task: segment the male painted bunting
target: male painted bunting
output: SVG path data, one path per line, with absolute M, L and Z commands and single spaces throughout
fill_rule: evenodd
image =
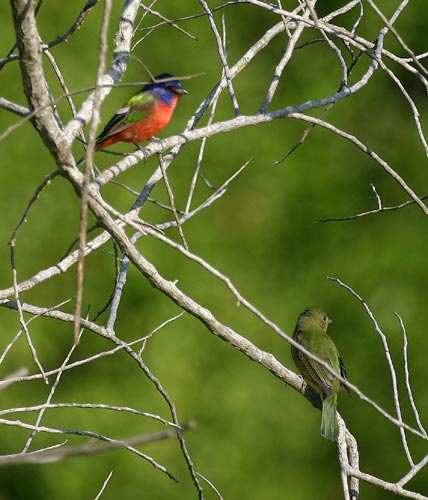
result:
M 332 320 L 320 308 L 312 307 L 303 311 L 299 316 L 292 338 L 310 352 L 328 364 L 334 372 L 346 378 L 345 368 L 334 343 L 327 333 L 327 327 Z M 324 438 L 335 441 L 338 435 L 338 425 L 336 412 L 337 398 L 340 386 L 340 381 L 324 367 L 314 360 L 308 357 L 292 345 L 291 350 L 293 359 L 297 367 L 310 384 L 315 386 L 321 392 L 322 402 L 322 414 L 321 433 Z
M 188 93 L 174 76 L 168 73 L 164 73 L 155 77 L 151 83 L 147 84 L 127 101 L 122 108 L 117 111 L 97 138 L 95 147 L 95 151 L 101 150 L 119 141 L 132 143 L 136 145 L 155 136 L 169 123 L 180 96 Z

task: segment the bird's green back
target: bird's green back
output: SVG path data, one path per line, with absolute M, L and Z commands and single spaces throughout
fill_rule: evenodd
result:
M 142 92 L 140 91 L 133 95 L 126 101 L 125 106 L 129 108 L 128 112 L 125 116 L 123 122 L 127 124 L 135 123 L 145 118 L 149 115 L 150 108 L 153 104 L 155 102 L 156 98 L 154 94 L 150 92 Z
M 293 337 L 298 343 L 312 354 L 329 365 L 333 371 L 339 374 L 341 373 L 340 367 L 339 354 L 337 349 L 333 341 L 326 332 L 328 325 L 331 321 L 323 311 L 317 308 L 310 308 L 301 314 L 297 322 Z M 327 395 L 338 392 L 340 385 L 339 380 L 328 370 L 316 361 L 294 347 L 293 346 L 292 351 L 293 359 L 296 365 L 308 381 L 317 387 L 323 394 Z

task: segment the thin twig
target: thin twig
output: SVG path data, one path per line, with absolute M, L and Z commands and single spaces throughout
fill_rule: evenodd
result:
M 50 404 L 57 388 L 63 373 L 65 367 L 69 362 L 72 355 L 75 349 L 77 342 L 71 346 L 71 347 L 63 362 L 60 367 L 55 380 L 50 390 L 45 404 L 41 407 L 35 423 L 36 427 L 40 426 L 41 421 L 47 408 Z M 33 440 L 36 435 L 36 431 L 33 430 L 27 440 L 21 453 L 27 453 Z
M 105 489 L 106 489 L 107 485 L 111 478 L 113 473 L 113 471 L 110 471 L 99 492 L 95 498 L 95 500 L 98 500 L 101 496 Z
M 122 448 L 122 442 L 134 447 L 162 440 L 174 438 L 176 434 L 175 430 L 171 429 L 144 435 L 124 438 L 116 442 L 107 442 L 96 444 L 90 441 L 81 445 L 73 446 L 67 446 L 63 443 L 31 452 L 0 456 L 0 467 L 18 464 L 33 463 L 49 463 L 62 460 L 69 457 L 82 456 L 88 456 L 107 452 L 108 451 Z M 192 420 L 182 425 L 182 430 L 184 431 L 193 429 L 196 425 Z
M 74 331 L 74 344 L 78 343 L 80 327 L 80 320 L 82 308 L 84 279 L 84 266 L 88 209 L 89 186 L 92 169 L 94 148 L 96 139 L 96 132 L 100 119 L 99 110 L 101 103 L 101 89 L 97 86 L 102 83 L 102 79 L 105 71 L 107 50 L 107 37 L 110 20 L 112 5 L 112 0 L 106 0 L 103 16 L 100 37 L 100 45 L 97 75 L 97 83 L 94 94 L 94 105 L 92 111 L 92 121 L 86 153 L 86 159 L 85 170 L 81 200 L 80 226 L 79 233 L 79 256 L 77 266 L 77 274 L 76 297 Z
M 161 12 L 156 11 L 149 7 L 141 3 L 140 7 L 145 10 L 145 11 L 162 20 L 166 24 L 182 33 L 191 39 L 196 41 L 197 40 L 196 36 L 193 35 L 181 27 L 174 21 L 169 19 L 160 13 Z
M 162 174 L 167 192 L 169 200 L 174 216 L 175 220 L 177 224 L 177 228 L 182 242 L 185 248 L 187 249 L 189 248 L 185 237 L 175 204 L 174 196 L 171 188 L 165 167 L 164 168 L 163 158 L 161 154 L 158 155 L 159 164 Z
M 93 438 L 102 441 L 116 445 L 118 447 L 124 448 L 128 450 L 147 461 L 157 469 L 165 473 L 168 477 L 178 483 L 178 479 L 163 466 L 155 461 L 153 458 L 143 453 L 132 446 L 121 440 L 111 438 L 107 436 L 89 430 L 67 429 L 53 428 L 55 427 L 37 426 L 33 425 L 17 420 L 9 420 L 0 418 L 0 423 L 8 426 L 17 427 L 43 433 L 54 434 L 74 435 Z
M 223 44 L 222 39 L 215 23 L 213 14 L 205 0 L 199 0 L 199 2 L 207 14 L 211 29 L 214 35 L 215 41 L 216 39 L 218 53 L 223 66 L 224 76 L 226 80 L 230 96 L 236 117 L 240 115 L 240 111 L 238 103 L 234 89 L 232 81 L 232 76 L 227 59 L 225 48 Z
M 403 335 L 403 357 L 404 363 L 405 381 L 407 393 L 417 424 L 421 432 L 427 434 L 427 433 L 421 421 L 420 417 L 419 412 L 415 403 L 411 387 L 410 378 L 410 373 L 408 359 L 408 342 L 405 325 L 401 317 L 398 313 L 394 312 L 394 314 L 397 318 L 399 322 Z
M 38 356 L 37 351 L 32 341 L 31 337 L 26 320 L 25 320 L 22 306 L 21 301 L 19 296 L 17 276 L 17 272 L 15 260 L 15 238 L 10 243 L 10 253 L 12 272 L 13 284 L 17 308 L 19 316 L 19 320 L 23 330 L 30 350 L 34 361 L 40 372 L 47 386 L 48 384 L 48 380 L 45 373 L 44 369 L 40 361 Z M 14 338 L 18 339 L 18 336 Z
M 2 390 L 6 388 L 14 383 L 22 377 L 26 376 L 29 372 L 29 369 L 26 367 L 22 367 L 10 373 L 2 379 L 0 381 L 0 390 Z M 0 361 L 0 366 L 1 364 L 1 359 Z

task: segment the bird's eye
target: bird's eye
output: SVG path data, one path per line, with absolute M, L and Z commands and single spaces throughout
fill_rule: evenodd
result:
M 324 316 L 323 319 L 326 323 L 327 322 L 329 318 L 326 316 Z
M 174 90 L 173 86 L 170 84 L 166 84 L 166 86 L 165 86 L 167 90 L 172 91 Z

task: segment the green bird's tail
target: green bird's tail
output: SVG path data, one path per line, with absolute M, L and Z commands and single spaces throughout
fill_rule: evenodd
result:
M 327 397 L 323 400 L 321 431 L 322 436 L 329 440 L 336 441 L 338 434 L 338 425 L 336 411 L 336 406 L 337 396 L 334 394 Z

